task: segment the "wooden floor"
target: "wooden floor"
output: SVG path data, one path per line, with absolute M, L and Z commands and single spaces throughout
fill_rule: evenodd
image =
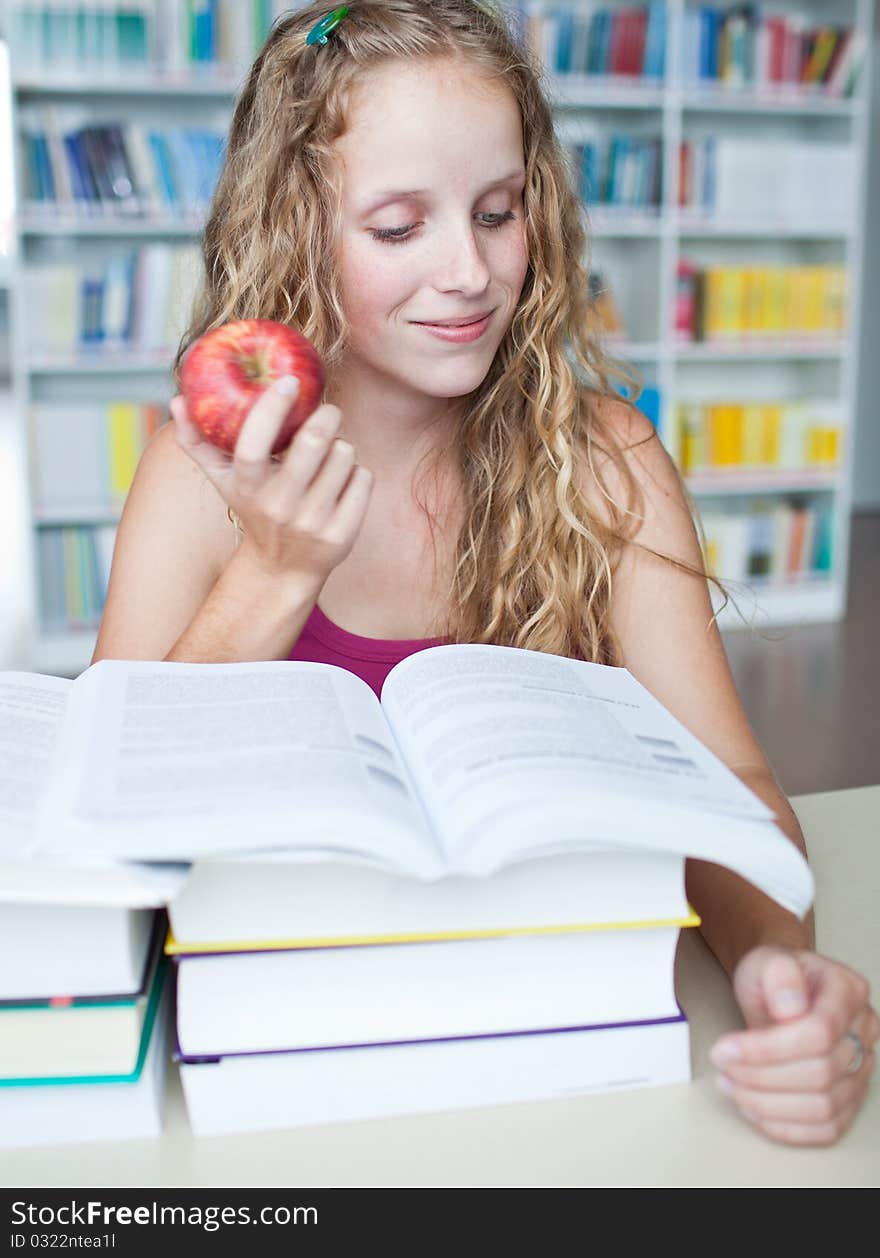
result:
M 772 641 L 744 628 L 724 633 L 728 656 L 745 709 L 780 783 L 787 795 L 880 784 L 880 512 L 852 517 L 849 602 L 846 619 L 835 624 L 772 629 Z

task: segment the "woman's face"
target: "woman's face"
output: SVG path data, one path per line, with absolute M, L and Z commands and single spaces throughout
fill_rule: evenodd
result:
M 367 368 L 399 388 L 441 399 L 471 393 L 483 380 L 516 309 L 528 268 L 523 219 L 524 164 L 520 112 L 510 90 L 446 62 L 388 66 L 365 77 L 352 104 L 352 126 L 335 144 L 343 163 L 343 225 L 338 258 L 344 307 L 350 323 L 348 368 Z M 438 338 L 419 324 L 480 315 L 492 311 L 486 331 L 478 339 L 458 343 Z

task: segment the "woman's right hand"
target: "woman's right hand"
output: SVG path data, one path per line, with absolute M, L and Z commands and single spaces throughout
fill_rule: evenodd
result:
M 343 413 L 333 404 L 320 405 L 297 431 L 289 447 L 279 456 L 271 456 L 270 451 L 295 392 L 284 392 L 286 385 L 278 380 L 262 394 L 246 416 L 232 455 L 209 443 L 188 416 L 184 398 L 176 395 L 170 404 L 177 442 L 202 470 L 240 520 L 244 536 L 240 550 L 247 548 L 252 561 L 270 576 L 304 575 L 321 587 L 330 573 L 349 553 L 362 526 L 373 483 L 372 472 L 357 464 L 352 444 L 336 438 Z

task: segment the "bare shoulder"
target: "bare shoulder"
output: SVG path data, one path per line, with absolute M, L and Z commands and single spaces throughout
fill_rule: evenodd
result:
M 769 768 L 738 697 L 712 607 L 691 506 L 679 472 L 650 421 L 628 403 L 591 394 L 589 400 L 597 425 L 597 451 L 593 460 L 609 496 L 634 511 L 634 518 L 627 518 L 627 540 L 620 548 L 611 586 L 609 620 L 620 650 L 621 663 L 703 742 L 731 767 Z M 600 516 L 610 521 L 608 505 L 590 469 L 585 470 L 585 496 Z
M 586 399 L 593 421 L 591 449 L 593 469 L 587 469 L 582 489 L 589 502 L 606 524 L 612 522 L 608 497 L 619 507 L 634 513 L 626 530 L 630 539 L 654 547 L 658 540 L 677 543 L 693 556 L 693 529 L 691 512 L 678 470 L 650 420 L 634 406 L 623 400 L 588 391 Z
M 222 496 L 176 441 L 173 423 L 166 423 L 150 440 L 141 455 L 117 530 L 108 590 L 93 662 L 100 658 L 162 659 L 190 622 L 235 551 L 235 534 Z

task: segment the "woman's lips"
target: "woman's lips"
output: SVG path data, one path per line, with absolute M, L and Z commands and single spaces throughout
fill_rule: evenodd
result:
M 479 339 L 488 328 L 493 312 L 477 322 L 457 327 L 452 327 L 426 323 L 419 323 L 415 324 L 440 339 L 456 343 L 469 342 Z

